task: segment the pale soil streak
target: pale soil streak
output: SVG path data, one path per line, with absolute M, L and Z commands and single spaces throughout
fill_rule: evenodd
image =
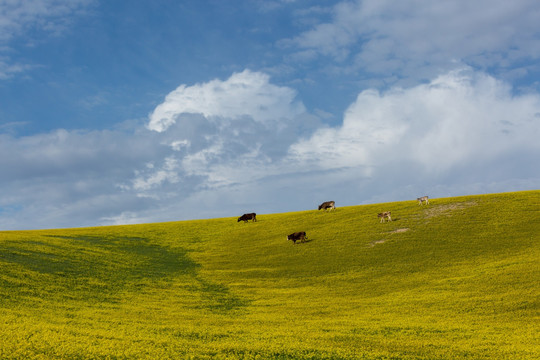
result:
M 403 233 L 408 231 L 411 229 L 407 228 L 401 228 L 389 232 L 389 234 Z M 376 245 L 384 243 L 388 240 L 386 239 L 380 239 L 382 240 L 377 240 L 370 243 L 369 245 L 370 247 L 374 247 Z
M 425 218 L 429 218 L 442 215 L 451 216 L 451 212 L 458 210 L 464 209 L 469 207 L 477 205 L 477 201 L 469 201 L 465 202 L 460 202 L 444 205 L 436 205 L 429 208 L 425 210 Z
M 391 234 L 396 233 L 401 233 L 411 230 L 408 228 L 401 228 L 390 232 Z
M 369 244 L 369 247 L 374 247 L 376 245 L 381 244 L 386 242 L 386 239 L 384 239 L 380 240 L 374 241 Z

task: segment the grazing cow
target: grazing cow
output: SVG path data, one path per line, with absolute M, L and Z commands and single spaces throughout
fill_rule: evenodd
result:
M 420 205 L 421 205 L 425 202 L 426 205 L 429 204 L 429 200 L 428 196 L 423 196 L 418 198 L 417 199 L 417 200 L 419 204 Z
M 378 218 L 382 219 L 380 220 L 381 224 L 386 218 L 388 221 L 392 221 L 391 216 L 391 212 L 389 211 L 385 211 L 387 212 L 379 213 L 378 214 Z
M 301 231 L 303 232 L 301 232 L 296 232 L 287 236 L 287 240 L 292 240 L 295 245 L 296 243 L 297 239 L 298 240 L 304 243 L 307 238 L 306 232 Z
M 335 209 L 335 201 L 326 201 L 328 202 L 323 202 L 320 206 L 319 204 L 318 210 L 325 209 L 323 210 L 328 210 L 328 209 L 332 210 Z
M 247 213 L 249 214 L 244 214 L 240 217 L 239 217 L 237 222 L 243 221 L 247 223 L 249 219 L 250 220 L 253 220 L 251 221 L 256 222 L 256 213 Z

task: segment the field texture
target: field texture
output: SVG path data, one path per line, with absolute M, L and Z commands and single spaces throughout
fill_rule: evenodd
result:
M 235 217 L 218 219 L 126 226 L 15 232 L 0 232 L 0 359 L 411 359 L 540 359 L 540 190 L 514 193 L 435 199 L 428 206 L 413 201 L 346 207 L 327 212 L 312 210 L 297 213 L 258 215 L 258 222 L 238 223 Z M 308 241 L 294 245 L 285 236 L 296 231 L 307 231 Z M 394 221 L 380 224 L 376 214 L 390 209 Z

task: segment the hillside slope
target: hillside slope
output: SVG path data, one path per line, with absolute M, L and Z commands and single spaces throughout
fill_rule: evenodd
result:
M 420 206 L 414 201 L 347 207 L 328 212 L 313 210 L 283 214 L 257 215 L 258 222 L 236 222 L 236 217 L 206 220 L 95 228 L 0 232 L 0 359 L 41 358 L 145 358 L 149 359 L 184 358 L 361 359 L 540 359 L 540 191 L 522 192 L 438 199 L 432 199 L 430 205 Z M 285 236 L 296 231 L 307 231 L 308 241 L 294 245 Z M 379 223 L 377 212 L 391 210 L 393 222 Z

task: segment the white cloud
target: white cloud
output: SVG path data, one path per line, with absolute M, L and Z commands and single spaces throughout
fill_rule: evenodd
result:
M 276 86 L 269 82 L 269 76 L 263 73 L 246 70 L 240 73 L 234 73 L 227 81 L 214 80 L 207 83 L 190 86 L 182 85 L 168 95 L 163 103 L 156 107 L 150 116 L 148 128 L 155 131 L 161 132 L 166 130 L 177 121 L 178 117 L 183 114 L 200 114 L 207 118 L 219 117 L 234 120 L 249 117 L 257 122 L 275 124 L 300 114 L 305 111 L 302 104 L 294 101 L 297 92 L 289 88 Z
M 171 155 L 177 159 L 184 177 L 192 177 L 198 181 L 197 188 L 221 187 L 244 181 L 250 181 L 267 173 L 273 164 L 285 155 L 290 144 L 297 140 L 297 136 L 311 134 L 320 123 L 316 116 L 306 114 L 304 105 L 295 99 L 296 93 L 293 89 L 272 84 L 267 74 L 246 70 L 240 73 L 236 73 L 226 80 L 213 80 L 207 83 L 190 86 L 182 85 L 166 96 L 165 101 L 157 107 L 150 116 L 148 128 L 161 134 L 162 140 L 176 152 Z M 257 169 L 263 168 L 268 169 L 261 174 Z
M 471 163 L 490 163 L 507 154 L 516 153 L 540 156 L 540 145 L 537 140 L 540 136 L 540 96 L 536 94 L 513 96 L 511 86 L 482 73 L 474 73 L 469 68 L 442 75 L 427 84 L 420 85 L 407 89 L 395 88 L 383 93 L 373 90 L 363 91 L 346 111 L 342 126 L 318 130 L 312 137 L 291 146 L 290 155 L 297 163 L 309 164 L 309 168 L 325 170 L 349 167 L 363 167 L 370 176 L 377 177 L 380 170 L 397 163 L 415 164 L 423 173 L 433 177 L 449 171 L 461 172 Z M 512 164 L 499 164 L 504 167 Z M 522 161 L 518 158 L 512 161 Z

